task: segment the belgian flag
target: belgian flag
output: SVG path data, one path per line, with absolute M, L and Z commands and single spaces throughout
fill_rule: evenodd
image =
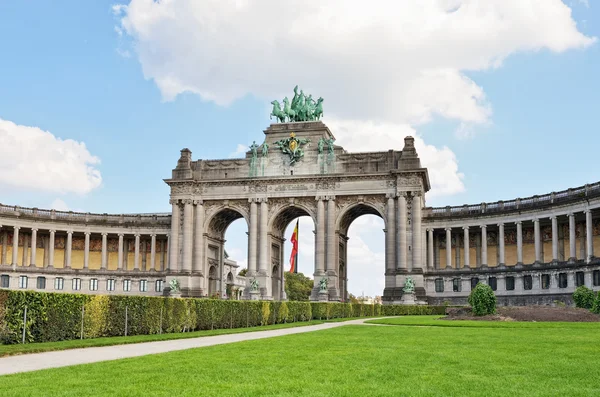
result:
M 290 259 L 290 272 L 293 273 L 297 273 L 298 271 L 298 236 L 299 220 L 298 220 L 291 238 L 292 245 L 292 249 Z

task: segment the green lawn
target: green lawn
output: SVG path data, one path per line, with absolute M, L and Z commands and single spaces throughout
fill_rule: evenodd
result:
M 509 328 L 405 326 L 368 326 L 352 325 L 321 331 L 108 362 L 6 376 L 1 378 L 0 394 L 4 396 L 229 396 L 394 396 L 407 395 L 466 396 L 539 396 L 544 395 L 567 396 L 585 396 L 600 395 L 600 357 L 597 339 L 598 327 L 593 329 L 564 325 L 558 328 L 539 323 L 537 328 Z M 420 317 L 422 322 L 437 321 L 433 318 Z M 406 321 L 416 323 L 412 317 L 402 317 Z

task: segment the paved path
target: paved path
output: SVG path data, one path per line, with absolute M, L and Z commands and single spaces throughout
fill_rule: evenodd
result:
M 347 325 L 370 325 L 363 322 L 373 318 L 354 320 L 282 329 L 213 336 L 174 340 L 141 343 L 121 345 L 75 349 L 4 357 L 0 359 L 0 375 L 4 375 L 53 368 L 127 358 L 187 349 L 259 339 L 310 332 L 329 329 Z

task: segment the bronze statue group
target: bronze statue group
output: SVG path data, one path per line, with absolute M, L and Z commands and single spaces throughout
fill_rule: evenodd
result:
M 323 98 L 320 97 L 316 102 L 311 95 L 306 96 L 302 89 L 298 94 L 298 86 L 294 86 L 294 96 L 291 103 L 286 96 L 283 100 L 283 109 L 281 108 L 281 104 L 276 100 L 272 101 L 273 109 L 270 115 L 270 118 L 275 117 L 277 121 L 282 123 L 287 122 L 293 122 L 314 121 L 319 120 L 323 113 Z

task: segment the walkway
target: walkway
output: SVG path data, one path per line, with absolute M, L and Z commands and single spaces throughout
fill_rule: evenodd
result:
M 174 340 L 99 347 L 85 348 L 21 355 L 0 358 L 0 375 L 4 375 L 25 372 L 83 364 L 127 358 L 174 351 L 252 340 L 310 332 L 329 329 L 347 325 L 363 325 L 365 320 L 371 320 L 371 318 L 329 323 L 275 330 L 262 331 Z

